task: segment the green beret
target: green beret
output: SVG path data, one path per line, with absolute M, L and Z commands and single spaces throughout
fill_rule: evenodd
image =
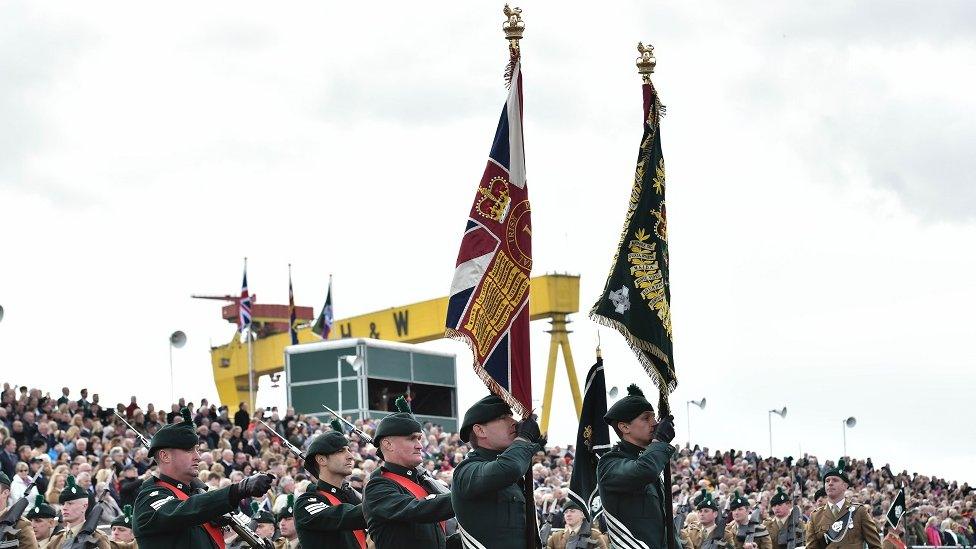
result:
M 816 500 L 823 497 L 826 497 L 826 493 L 824 488 L 820 487 L 815 493 L 814 500 Z
M 276 521 L 274 517 L 269 511 L 262 509 L 258 503 L 252 500 L 250 507 L 251 511 L 251 518 L 252 522 L 260 524 L 261 523 L 276 524 Z
M 110 526 L 114 527 L 118 526 L 132 529 L 132 515 L 133 507 L 130 505 L 125 505 L 123 508 L 123 513 L 117 517 L 112 521 Z
M 654 407 L 645 397 L 643 393 L 635 383 L 627 387 L 628 395 L 620 399 L 610 407 L 604 416 L 605 421 L 611 426 L 615 428 L 617 422 L 630 422 L 646 411 L 654 412 Z
M 11 485 L 11 481 L 10 479 L 4 472 L 0 471 L 0 485 L 5 486 L 9 488 Z
M 466 412 L 463 419 L 459 434 L 462 442 L 468 442 L 472 427 L 476 424 L 483 424 L 507 415 L 512 414 L 512 409 L 504 400 L 493 394 L 483 398 L 477 402 L 470 408 Z
M 278 516 L 278 520 L 286 518 L 290 518 L 294 516 L 295 504 L 294 506 L 295 499 L 293 494 L 288 494 L 287 496 L 286 505 L 279 511 Z
M 717 512 L 719 509 L 711 494 L 706 491 L 708 490 L 702 489 L 701 494 L 695 498 L 695 509 L 699 510 L 707 508 L 711 509 Z
M 306 453 L 305 468 L 314 474 L 318 476 L 318 466 L 313 456 L 320 455 L 330 455 L 340 451 L 348 447 L 350 443 L 349 439 L 344 436 L 341 423 L 336 419 L 331 422 L 332 431 L 327 432 L 317 435 L 311 442 Z
M 781 486 L 778 486 L 776 492 L 771 499 L 771 504 L 773 506 L 789 502 L 790 500 L 788 495 Z
M 568 498 L 566 503 L 563 506 L 563 511 L 571 509 L 576 509 L 582 512 L 584 516 L 588 516 L 587 511 L 574 499 Z
M 847 475 L 847 464 L 844 458 L 839 458 L 836 466 L 827 470 L 824 474 L 822 480 L 825 482 L 827 478 L 833 476 L 841 479 L 846 485 L 850 486 L 851 482 Z
M 734 510 L 741 507 L 745 507 L 749 506 L 749 501 L 744 497 L 737 491 L 735 491 L 733 496 L 730 500 L 729 505 L 730 510 Z
M 35 497 L 34 505 L 30 508 L 26 515 L 27 520 L 32 520 L 36 518 L 56 518 L 57 514 L 53 507 L 46 503 L 44 495 L 38 493 Z
M 416 420 L 408 404 L 402 395 L 395 400 L 395 406 L 398 412 L 383 418 L 378 425 L 372 442 L 377 449 L 377 456 L 383 459 L 380 443 L 380 441 L 383 437 L 390 436 L 409 436 L 415 433 L 423 433 L 422 425 Z
M 149 455 L 154 457 L 156 450 L 172 448 L 186 450 L 190 450 L 196 447 L 199 441 L 199 437 L 196 431 L 196 427 L 191 418 L 188 408 L 183 407 L 180 411 L 183 421 L 178 423 L 168 424 L 158 430 L 152 437 L 149 450 Z
M 63 504 L 65 502 L 84 498 L 85 499 L 89 499 L 90 495 L 87 490 L 77 485 L 75 477 L 70 474 L 67 478 L 66 484 L 58 499 L 59 504 Z

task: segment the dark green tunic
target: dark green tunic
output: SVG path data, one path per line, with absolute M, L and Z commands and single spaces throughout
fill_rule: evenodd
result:
M 496 549 L 526 549 L 526 503 L 521 482 L 530 467 L 533 454 L 540 449 L 539 445 L 517 439 L 509 448 L 502 452 L 478 449 L 469 452 L 465 460 L 458 464 L 453 474 L 452 501 L 465 547 Z
M 621 441 L 600 459 L 597 468 L 597 477 L 599 493 L 605 512 L 608 533 L 615 544 L 624 547 L 659 549 L 667 547 L 664 508 L 664 497 L 660 476 L 675 450 L 674 446 L 661 442 L 652 442 L 646 450 L 625 441 Z
M 426 499 L 419 500 L 410 492 L 395 481 L 382 476 L 384 470 L 403 476 L 428 491 L 437 494 L 433 489 L 428 490 L 427 483 L 417 480 L 417 471 L 387 462 L 383 467 L 374 471 L 364 490 L 364 512 L 366 516 L 371 538 L 378 549 L 411 547 L 444 549 L 446 545 L 445 534 L 439 523 L 454 516 L 450 493 L 435 495 Z
M 201 492 L 166 476 L 161 476 L 162 480 L 182 490 L 190 496 L 186 501 L 180 501 L 170 489 L 160 486 L 157 479 L 152 477 L 143 483 L 136 498 L 133 514 L 133 532 L 141 549 L 160 549 L 189 548 L 210 549 L 217 547 L 202 525 L 218 519 L 223 515 L 232 511 L 234 507 L 229 500 L 229 487 L 207 492 Z
M 295 506 L 295 523 L 301 546 L 305 549 L 360 549 L 353 530 L 366 529 L 366 520 L 363 514 L 362 503 L 351 489 L 341 489 L 320 480 L 316 487 L 311 487 L 297 499 Z M 341 504 L 334 506 L 317 490 L 329 492 L 340 500 Z

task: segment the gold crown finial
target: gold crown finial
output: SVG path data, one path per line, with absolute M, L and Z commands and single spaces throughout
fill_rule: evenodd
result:
M 512 8 L 506 3 L 503 10 L 506 20 L 503 24 L 503 30 L 512 50 L 518 50 L 519 46 L 519 40 L 523 38 L 523 34 L 525 29 L 525 25 L 521 17 L 521 9 L 517 7 Z
M 640 54 L 636 61 L 638 71 L 645 83 L 651 83 L 651 75 L 654 72 L 656 64 L 656 59 L 653 53 L 654 47 L 651 45 L 645 45 L 641 42 L 639 42 L 637 48 Z

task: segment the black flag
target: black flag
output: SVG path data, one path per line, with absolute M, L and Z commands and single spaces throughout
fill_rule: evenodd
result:
M 581 507 L 587 510 L 592 523 L 596 521 L 602 513 L 603 509 L 597 490 L 596 471 L 599 457 L 610 448 L 609 427 L 604 418 L 607 411 L 607 397 L 602 357 L 598 353 L 597 361 L 590 369 L 586 378 L 574 459 L 574 465 L 570 485 L 569 497 L 576 501 Z
M 887 513 L 886 518 L 888 524 L 893 528 L 896 528 L 906 509 L 906 496 L 904 488 L 902 487 L 892 503 Z

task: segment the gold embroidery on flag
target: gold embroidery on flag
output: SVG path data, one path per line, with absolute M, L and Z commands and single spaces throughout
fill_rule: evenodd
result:
M 651 236 L 642 228 L 636 231 L 634 237 L 629 243 L 628 261 L 631 265 L 630 272 L 634 279 L 635 288 L 640 290 L 640 295 L 647 303 L 650 308 L 655 311 L 670 340 L 672 336 L 671 312 L 665 291 L 665 286 L 657 257 L 657 243 L 649 241 Z
M 464 330 L 468 331 L 474 339 L 480 360 L 485 358 L 490 350 L 489 346 L 508 324 L 515 310 L 521 303 L 529 289 L 529 276 L 504 254 L 497 254 L 491 270 L 486 273 L 479 293 L 472 305 Z
M 663 195 L 665 183 L 665 169 L 663 157 L 661 157 L 657 166 L 656 169 L 655 175 L 652 181 L 653 187 L 658 195 Z

